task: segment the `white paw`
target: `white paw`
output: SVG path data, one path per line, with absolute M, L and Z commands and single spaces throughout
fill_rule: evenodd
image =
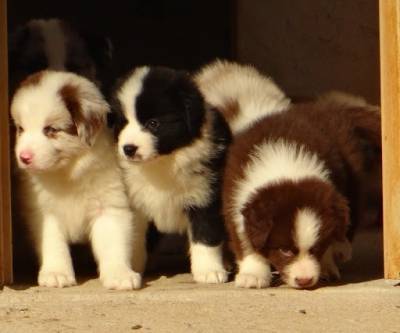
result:
M 352 256 L 352 248 L 351 244 L 347 239 L 346 241 L 333 243 L 332 248 L 334 259 L 341 263 L 343 263 L 351 260 Z
M 213 283 L 215 284 L 220 283 L 224 283 L 227 281 L 228 277 L 228 273 L 224 270 L 214 270 L 216 271 L 202 272 L 193 272 L 193 277 L 196 282 L 201 283 Z
M 269 286 L 271 281 L 271 277 L 265 276 L 267 277 L 262 277 L 251 274 L 237 274 L 235 278 L 235 286 L 241 288 L 265 288 Z
M 111 270 L 108 272 L 101 274 L 100 279 L 102 282 L 104 287 L 108 289 L 115 290 L 128 290 L 139 289 L 142 285 L 142 279 L 141 274 L 133 271 L 128 268 L 125 269 Z
M 58 288 L 69 287 L 77 284 L 76 283 L 76 282 L 74 274 L 62 272 L 50 271 L 46 270 L 42 270 L 39 272 L 38 279 L 38 283 L 40 286 Z

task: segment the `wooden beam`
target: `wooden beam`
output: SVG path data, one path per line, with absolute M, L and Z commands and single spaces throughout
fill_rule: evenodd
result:
M 382 124 L 383 164 L 383 189 L 384 211 L 384 264 L 385 278 L 390 279 L 400 279 L 400 57 L 400 0 L 380 0 L 380 45 L 381 67 L 381 90 Z
M 0 164 L 1 168 L 0 173 L 0 258 L 0 286 L 11 283 L 12 281 L 12 248 L 11 233 L 10 178 L 10 162 L 9 139 L 8 93 L 8 74 L 7 39 L 7 5 L 6 0 L 0 0 L 0 89 Z

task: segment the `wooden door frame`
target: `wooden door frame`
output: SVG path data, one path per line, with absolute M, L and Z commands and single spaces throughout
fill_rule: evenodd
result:
M 0 174 L 0 286 L 12 283 L 13 275 L 12 260 L 11 216 L 10 160 L 9 141 L 9 127 L 8 104 L 8 68 L 7 45 L 7 0 L 0 0 L 0 163 L 1 167 Z
M 383 194 L 384 216 L 384 274 L 386 279 L 400 279 L 400 113 L 400 4 L 400 0 L 380 0 L 380 55 L 381 77 L 381 93 L 382 127 L 383 171 Z

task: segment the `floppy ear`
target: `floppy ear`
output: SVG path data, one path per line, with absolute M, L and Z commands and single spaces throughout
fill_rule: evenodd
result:
M 70 113 L 73 121 L 76 128 L 76 132 L 83 142 L 90 146 L 94 143 L 97 135 L 101 129 L 105 126 L 107 114 L 110 108 L 95 85 L 89 81 L 83 79 L 81 82 L 65 84 L 60 90 L 59 93 L 66 107 Z
M 269 215 L 265 206 L 261 203 L 256 201 L 252 201 L 243 208 L 241 212 L 243 216 L 244 220 L 245 228 L 248 238 L 253 246 L 254 250 L 258 251 L 262 249 L 265 245 L 270 234 L 273 225 L 273 221 Z
M 205 112 L 205 106 L 204 99 L 200 91 L 188 73 L 184 71 L 178 71 L 174 83 L 173 88 L 177 93 L 177 97 L 179 105 L 181 106 L 184 112 L 185 121 L 188 129 L 189 133 L 193 135 L 197 135 L 203 120 Z
M 335 229 L 334 234 L 335 238 L 339 241 L 343 241 L 347 240 L 347 234 L 348 228 L 350 224 L 350 211 L 347 200 L 339 193 L 335 193 L 332 200 L 331 209 L 332 215 L 335 225 Z

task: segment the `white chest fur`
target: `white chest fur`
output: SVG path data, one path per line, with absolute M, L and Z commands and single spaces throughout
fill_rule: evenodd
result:
M 160 231 L 170 233 L 178 232 L 181 233 L 187 229 L 188 221 L 184 210 L 194 206 L 199 207 L 207 204 L 209 199 L 209 170 L 202 165 L 198 160 L 183 168 L 179 167 L 179 162 L 174 155 L 159 158 L 153 161 L 143 164 L 122 163 L 125 174 L 125 178 L 128 188 L 129 197 L 133 206 L 141 212 L 149 221 L 152 220 Z

